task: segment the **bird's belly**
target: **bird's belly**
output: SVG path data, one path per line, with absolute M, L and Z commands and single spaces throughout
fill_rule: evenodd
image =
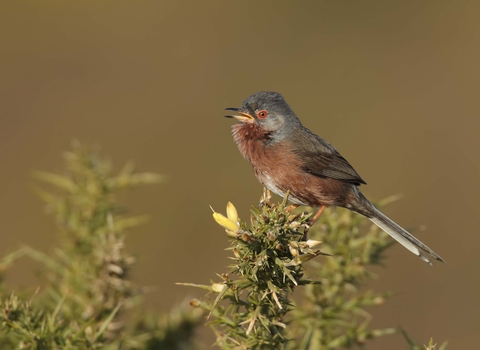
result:
M 289 196 L 288 198 L 290 202 L 301 205 L 308 205 L 308 203 L 307 203 L 296 197 L 295 198 L 295 193 L 292 192 L 288 187 L 286 190 L 284 186 L 277 185 L 276 183 L 269 174 L 263 174 L 263 176 L 258 176 L 258 177 L 260 181 L 267 189 L 276 194 L 284 198 L 288 190 L 289 192 Z
M 289 201 L 296 204 L 315 207 L 326 206 L 344 206 L 353 186 L 334 179 L 324 179 L 305 173 L 296 173 L 280 172 L 273 176 L 267 171 L 260 172 L 256 171 L 256 174 L 261 183 L 272 192 L 284 198 L 289 191 Z M 291 173 L 291 176 L 286 175 Z

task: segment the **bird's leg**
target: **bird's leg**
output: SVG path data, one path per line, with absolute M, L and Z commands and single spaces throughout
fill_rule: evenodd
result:
M 298 207 L 300 206 L 297 204 L 292 204 L 288 206 L 285 209 L 285 211 L 289 213 Z
M 306 241 L 308 237 L 307 237 L 309 229 L 310 229 L 322 214 L 326 208 L 326 206 L 324 205 L 322 205 L 317 212 L 307 224 L 306 229 L 305 227 L 304 233 L 303 240 Z
M 317 212 L 310 221 L 310 226 L 314 226 L 313 225 L 318 219 L 322 214 L 326 208 L 326 206 L 324 205 L 322 205 Z

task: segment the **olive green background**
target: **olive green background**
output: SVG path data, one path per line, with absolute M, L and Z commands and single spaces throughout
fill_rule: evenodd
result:
M 229 199 L 238 207 L 242 218 L 247 218 L 250 204 L 256 204 L 262 190 L 246 161 L 242 159 L 230 135 L 231 120 L 223 119 L 224 108 L 238 106 L 248 95 L 261 90 L 281 91 L 305 125 L 335 145 L 369 184 L 362 190 L 373 200 L 400 193 L 405 196 L 385 211 L 406 228 L 426 225 L 427 229 L 416 234 L 448 262 L 430 267 L 398 245 L 388 252 L 387 269 L 378 269 L 380 279 L 371 284 L 378 290 L 392 290 L 397 293 L 383 307 L 371 309 L 376 327 L 403 326 L 420 342 L 449 340 L 451 349 L 473 349 L 480 341 L 479 219 L 480 141 L 480 1 L 468 1 L 164 1 L 0 1 L 0 214 L 1 252 L 9 251 L 24 243 L 50 252 L 56 232 L 52 218 L 45 215 L 43 205 L 30 190 L 32 169 L 62 171 L 61 154 L 75 138 L 86 144 L 99 144 L 118 167 L 133 159 L 139 171 L 157 171 L 169 176 L 164 184 L 136 190 L 121 197 L 137 213 L 148 213 L 153 220 L 131 233 L 128 240 L 129 250 L 139 255 L 136 282 L 159 288 L 146 298 L 153 309 L 164 310 L 203 292 L 173 285 L 175 281 L 207 283 L 228 264 L 224 231 L 213 222 L 208 204 L 221 212 Z M 34 264 L 24 260 L 9 274 L 9 283 L 17 288 L 35 285 Z M 405 343 L 399 335 L 375 341 L 370 349 L 406 349 Z

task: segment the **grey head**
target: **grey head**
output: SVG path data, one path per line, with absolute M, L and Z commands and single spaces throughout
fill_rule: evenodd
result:
M 254 94 L 247 98 L 242 104 L 240 108 L 226 108 L 226 110 L 234 111 L 241 115 L 237 115 L 225 116 L 230 118 L 234 118 L 238 120 L 242 123 L 253 123 L 267 131 L 278 135 L 285 134 L 297 128 L 302 126 L 301 122 L 287 103 L 281 94 L 276 92 L 261 91 Z

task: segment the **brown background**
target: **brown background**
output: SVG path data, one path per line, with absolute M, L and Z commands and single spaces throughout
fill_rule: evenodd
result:
M 256 203 L 261 190 L 246 161 L 241 158 L 229 134 L 232 121 L 222 118 L 225 107 L 238 106 L 245 97 L 262 89 L 282 92 L 305 125 L 334 144 L 369 184 L 364 190 L 372 200 L 403 192 L 404 199 L 390 206 L 386 212 L 407 227 L 428 226 L 419 236 L 446 259 L 448 264 L 429 267 L 398 245 L 389 252 L 387 269 L 379 270 L 380 280 L 373 284 L 377 290 L 393 290 L 397 294 L 383 307 L 372 310 L 376 326 L 405 326 L 414 338 L 426 342 L 431 335 L 438 341 L 449 340 L 451 349 L 475 348 L 480 342 L 479 222 L 480 50 L 480 5 L 479 1 L 291 1 L 0 1 L 0 204 L 1 252 L 13 249 L 23 242 L 49 252 L 56 231 L 51 218 L 44 215 L 41 203 L 27 187 L 32 183 L 29 173 L 32 169 L 62 170 L 61 154 L 74 137 L 84 143 L 98 143 L 118 167 L 132 158 L 142 171 L 156 171 L 168 175 L 168 183 L 139 190 L 123 197 L 136 213 L 149 213 L 153 221 L 130 234 L 128 247 L 140 257 L 137 282 L 160 287 L 147 298 L 151 306 L 163 311 L 188 297 L 203 294 L 172 283 L 179 281 L 206 283 L 229 263 L 223 250 L 228 242 L 211 218 L 209 203 L 221 212 L 228 200 L 234 201 L 244 219 L 251 203 Z M 27 262 L 13 270 L 9 281 L 16 287 L 36 284 Z M 375 342 L 370 349 L 406 349 L 400 335 Z

